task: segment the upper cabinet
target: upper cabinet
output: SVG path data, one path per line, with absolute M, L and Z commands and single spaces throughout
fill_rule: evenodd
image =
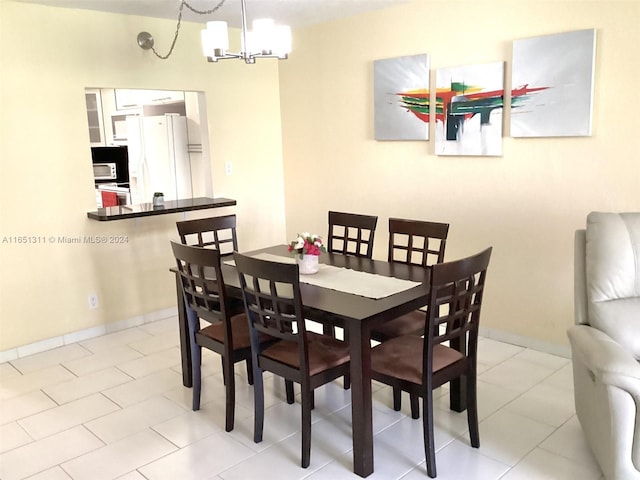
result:
M 169 103 L 184 102 L 184 91 L 150 90 L 115 89 L 115 101 L 117 110 L 135 109 L 140 108 L 144 105 L 159 105 Z
M 90 143 L 92 147 L 99 146 L 105 146 L 105 140 L 104 121 L 102 103 L 100 89 L 85 89 L 85 96 L 88 122 Z

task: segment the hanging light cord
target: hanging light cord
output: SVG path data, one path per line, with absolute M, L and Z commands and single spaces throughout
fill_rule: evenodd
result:
M 186 0 L 182 0 L 180 5 L 176 28 L 173 40 L 170 47 L 168 53 L 164 56 L 158 53 L 152 45 L 151 49 L 156 56 L 163 60 L 167 60 L 172 53 L 176 43 L 181 25 L 182 13 L 185 6 L 194 13 L 204 15 L 208 15 L 214 13 L 223 6 L 226 0 L 220 0 L 220 2 L 210 10 L 201 11 L 196 9 L 188 4 Z

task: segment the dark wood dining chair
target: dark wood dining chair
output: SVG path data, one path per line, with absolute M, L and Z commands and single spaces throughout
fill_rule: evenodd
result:
M 221 216 L 175 222 L 182 243 L 188 245 L 194 245 L 202 247 L 211 247 L 217 249 L 223 257 L 232 255 L 234 251 L 238 251 L 238 245 L 236 231 L 236 215 Z
M 199 410 L 201 393 L 201 370 L 202 346 L 221 355 L 226 395 L 226 408 L 225 431 L 234 430 L 235 386 L 234 363 L 241 361 L 247 361 L 250 384 L 253 378 L 248 323 L 244 312 L 232 315 L 230 311 L 228 298 L 221 271 L 220 252 L 216 249 L 210 249 L 171 242 L 181 282 L 187 315 L 189 338 L 192 355 L 193 389 L 192 410 Z M 268 337 L 262 335 L 257 341 L 264 342 L 274 341 Z M 200 319 L 210 324 L 201 329 Z
M 372 258 L 374 239 L 378 216 L 330 211 L 328 213 L 328 231 L 327 248 L 328 252 Z
M 372 259 L 375 233 L 378 216 L 333 211 L 328 211 L 328 227 L 327 252 L 368 258 Z M 336 336 L 336 324 L 339 320 L 327 315 L 323 321 L 323 331 L 325 335 Z M 350 374 L 346 374 L 343 385 L 345 389 L 350 389 Z M 348 342 L 347 330 L 344 330 L 343 339 Z
M 233 256 L 233 252 L 238 251 L 238 245 L 236 229 L 236 215 L 232 214 L 230 215 L 210 217 L 176 222 L 176 226 L 182 244 L 217 249 L 220 253 L 222 261 Z M 241 299 L 231 298 L 228 301 L 229 314 L 232 316 L 240 313 L 244 313 L 244 305 Z M 247 376 L 249 384 L 253 385 L 253 380 L 250 356 L 246 360 Z
M 303 314 L 300 290 L 298 265 L 267 261 L 235 253 L 234 254 L 249 323 L 254 374 L 255 415 L 254 420 L 254 442 L 262 442 L 264 421 L 264 397 L 262 371 L 269 371 L 289 381 L 300 384 L 302 411 L 302 452 L 301 467 L 306 468 L 310 463 L 311 425 L 311 412 L 314 403 L 313 390 L 347 373 L 349 366 L 349 348 L 347 344 L 332 337 L 307 331 Z M 279 338 L 276 343 L 267 346 L 259 341 L 261 334 Z
M 395 218 L 389 218 L 388 261 L 427 267 L 444 261 L 445 250 L 449 227 L 449 223 L 443 223 Z M 425 329 L 426 315 L 424 310 L 415 310 L 383 324 L 371 332 L 371 339 L 381 342 L 407 334 L 422 335 Z M 393 408 L 398 412 L 401 408 L 401 391 L 394 388 L 393 397 Z M 418 398 L 411 395 L 411 414 L 414 419 L 419 418 Z
M 477 350 L 480 316 L 487 269 L 493 248 L 489 248 L 473 256 L 452 262 L 436 264 L 432 267 L 430 285 L 431 290 L 423 338 L 413 335 L 406 335 L 391 339 L 373 348 L 371 352 L 372 378 L 378 381 L 423 398 L 423 424 L 427 473 L 432 478 L 436 477 L 433 407 L 433 390 L 446 383 L 458 380 L 463 381 L 466 388 L 467 415 L 471 446 L 479 448 L 476 375 L 477 371 Z

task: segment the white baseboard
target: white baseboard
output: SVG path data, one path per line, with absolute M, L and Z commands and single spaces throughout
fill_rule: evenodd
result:
M 571 351 L 570 346 L 560 345 L 542 341 L 527 337 L 514 334 L 508 332 L 480 327 L 479 333 L 481 337 L 492 339 L 506 343 L 523 347 L 542 352 L 567 358 L 571 358 Z
M 142 325 L 175 316 L 177 316 L 177 307 L 172 307 L 165 309 L 156 311 L 104 325 L 90 328 L 78 331 L 26 345 L 0 352 L 0 363 L 4 363 L 10 361 L 63 346 L 80 342 L 88 339 Z

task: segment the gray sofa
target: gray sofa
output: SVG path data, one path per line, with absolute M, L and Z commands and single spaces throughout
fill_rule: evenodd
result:
M 640 479 L 640 354 L 640 213 L 615 213 L 593 212 L 588 215 L 586 230 L 577 230 L 575 237 L 575 325 L 568 330 L 572 353 L 576 413 L 588 442 L 606 478 L 626 480 Z

